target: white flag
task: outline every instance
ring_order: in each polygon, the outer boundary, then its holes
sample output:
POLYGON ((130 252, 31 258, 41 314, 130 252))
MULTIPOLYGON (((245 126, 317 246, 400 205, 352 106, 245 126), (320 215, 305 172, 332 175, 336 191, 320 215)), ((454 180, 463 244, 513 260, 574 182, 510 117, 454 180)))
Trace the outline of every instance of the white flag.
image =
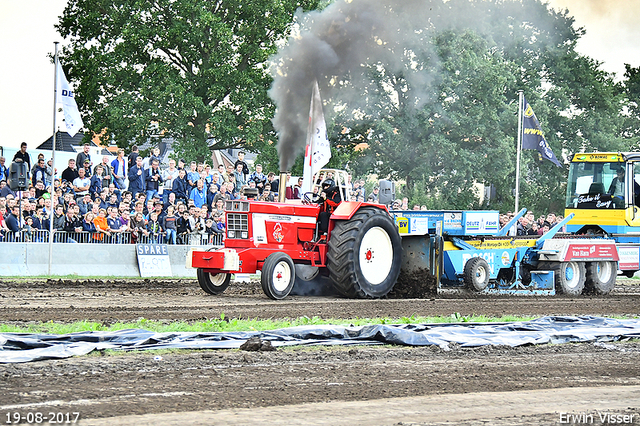
POLYGON ((56 104, 61 103, 63 106, 63 110, 68 134, 72 137, 84 126, 74 97, 74 93, 69 84, 59 62, 58 61, 57 68, 57 83, 56 104))
POLYGON ((304 193, 311 192, 313 187, 313 176, 324 166, 328 163, 331 157, 330 145, 327 136, 326 126, 324 118, 321 100, 317 80, 314 83, 310 106, 309 119, 304 165, 302 191, 304 193))

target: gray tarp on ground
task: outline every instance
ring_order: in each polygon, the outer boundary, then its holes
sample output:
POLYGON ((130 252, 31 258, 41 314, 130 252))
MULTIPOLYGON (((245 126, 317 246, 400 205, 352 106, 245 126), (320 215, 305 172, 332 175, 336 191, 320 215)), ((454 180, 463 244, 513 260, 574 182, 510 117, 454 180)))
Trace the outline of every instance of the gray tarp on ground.
POLYGON ((394 344, 416 346, 435 345, 446 348, 450 342, 466 347, 489 345, 507 345, 512 347, 531 344, 606 341, 612 341, 627 338, 640 338, 640 319, 614 319, 587 316, 575 317, 548 316, 525 322, 499 323, 413 324, 353 326, 321 325, 303 326, 267 331, 245 332, 176 332, 158 333, 140 329, 133 329, 108 332, 101 331, 72 333, 63 335, 14 333, 0 333, 0 363, 17 363, 87 354, 94 350, 140 350, 173 348, 190 349, 236 349, 251 337, 257 336, 271 342, 273 346, 312 345, 394 344))

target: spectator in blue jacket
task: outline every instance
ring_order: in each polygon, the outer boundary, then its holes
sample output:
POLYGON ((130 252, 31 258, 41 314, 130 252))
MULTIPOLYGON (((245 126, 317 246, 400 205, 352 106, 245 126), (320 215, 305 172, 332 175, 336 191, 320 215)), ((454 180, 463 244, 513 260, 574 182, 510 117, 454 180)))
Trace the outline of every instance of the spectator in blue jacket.
POLYGON ((200 178, 200 174, 198 170, 197 169, 197 164, 194 160, 190 164, 190 170, 187 174, 187 179, 189 186, 189 191, 190 191, 196 187, 197 182, 200 178))
POLYGON ((31 182, 35 185, 36 182, 39 181, 45 182, 47 175, 46 171, 47 172, 44 158, 39 158, 33 170, 31 182))
POLYGON ((124 149, 118 149, 117 158, 112 161, 111 165, 113 172, 114 182, 117 188, 121 190, 127 189, 126 188, 125 180, 127 176, 127 167, 126 162, 123 157, 124 157, 124 149))
POLYGON ((185 201, 189 196, 189 185, 186 176, 186 171, 180 168, 178 177, 173 183, 172 191, 175 195, 176 201, 185 201))
POLYGON ((97 199, 100 195, 102 191, 103 179, 102 175, 103 171, 103 168, 101 164, 98 164, 95 168, 94 173, 90 180, 89 194, 93 200, 97 199))
POLYGON ((163 181, 160 172, 158 168, 160 164, 156 158, 152 159, 151 167, 145 170, 146 196, 146 200, 147 202, 155 196, 159 196, 159 184, 163 181))
POLYGON ((117 198, 116 194, 111 194, 104 204, 104 208, 101 204, 101 208, 103 208, 107 209, 110 207, 118 209, 120 203, 117 198))
POLYGON ((201 208, 202 206, 206 204, 207 199, 206 198, 206 192, 204 189, 204 183, 202 179, 199 179, 196 183, 196 188, 192 189, 189 198, 193 200, 194 204, 197 208, 201 208))
POLYGON ((20 210, 18 203, 11 207, 10 212, 5 219, 6 226, 13 235, 7 240, 12 241, 17 235, 21 228, 19 220, 20 210))
POLYGON ((207 192, 206 199, 206 206, 211 207, 213 203, 213 201, 215 197, 219 191, 219 188, 216 183, 212 183, 209 187, 207 192))
POLYGON ((263 168, 261 164, 256 164, 256 169, 250 176, 249 181, 253 181, 258 189, 260 194, 262 194, 265 187, 267 183, 267 178, 263 172, 263 168))
MULTIPOLYGON (((94 216, 93 212, 90 211, 86 213, 85 212, 84 219, 82 222, 82 228, 84 232, 94 233, 97 232, 96 226, 95 225, 93 221, 94 220, 94 216)), ((88 240, 93 242, 93 239, 88 240)))
POLYGON ((4 156, 0 156, 0 181, 8 181, 9 175, 8 169, 6 165, 5 164, 6 160, 4 156))
POLYGON ((129 169, 128 175, 129 185, 128 189, 132 194, 143 193, 145 187, 144 174, 144 170, 142 166, 142 157, 139 156, 135 158, 136 164, 129 169))

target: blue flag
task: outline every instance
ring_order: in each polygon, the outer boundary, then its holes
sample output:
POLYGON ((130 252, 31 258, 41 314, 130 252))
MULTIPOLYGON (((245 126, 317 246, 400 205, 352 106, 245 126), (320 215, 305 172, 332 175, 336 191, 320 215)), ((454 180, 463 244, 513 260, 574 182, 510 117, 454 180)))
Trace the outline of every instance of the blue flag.
POLYGON ((561 165, 554 154, 550 146, 546 140, 542 131, 540 124, 528 102, 524 98, 523 128, 522 145, 522 149, 536 149, 541 157, 550 161, 559 167, 561 167, 561 165))

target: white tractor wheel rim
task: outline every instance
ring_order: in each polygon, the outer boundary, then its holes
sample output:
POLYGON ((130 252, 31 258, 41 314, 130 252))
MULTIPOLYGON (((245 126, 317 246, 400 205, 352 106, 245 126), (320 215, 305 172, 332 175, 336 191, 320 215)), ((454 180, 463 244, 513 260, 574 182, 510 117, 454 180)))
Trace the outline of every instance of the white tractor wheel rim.
POLYGON ((596 267, 597 269, 597 275, 599 279, 599 281, 603 283, 607 283, 610 279, 613 272, 613 268, 609 262, 598 262, 596 267))
POLYGON ((387 278, 391 270, 393 262, 393 246, 390 238, 387 232, 381 227, 371 227, 365 234, 360 245, 359 256, 360 269, 365 279, 372 285, 379 285, 387 278))
POLYGON ((477 269, 475 276, 476 276, 476 282, 479 284, 483 284, 485 281, 487 274, 487 272, 484 266, 479 266, 477 269))
POLYGON ((216 287, 222 286, 224 283, 226 278, 226 274, 224 273, 220 273, 216 274, 209 274, 210 281, 213 286, 216 287))
POLYGON ((580 280, 580 270, 577 263, 573 262, 568 262, 565 269, 565 273, 566 283, 567 287, 572 289, 576 288, 580 280))
POLYGON ((284 261, 279 261, 276 265, 273 270, 272 279, 274 289, 279 292, 283 292, 288 286, 290 282, 291 278, 291 269, 289 264, 284 261))

